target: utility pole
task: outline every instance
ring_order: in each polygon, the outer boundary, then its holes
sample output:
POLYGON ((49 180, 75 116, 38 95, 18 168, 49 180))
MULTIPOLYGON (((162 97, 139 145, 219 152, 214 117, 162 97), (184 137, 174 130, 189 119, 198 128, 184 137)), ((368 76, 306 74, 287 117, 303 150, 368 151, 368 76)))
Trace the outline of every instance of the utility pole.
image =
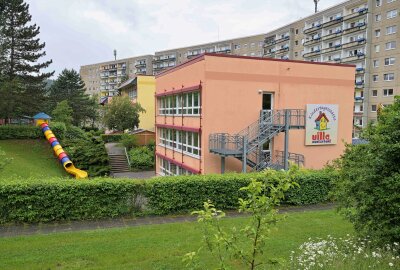
POLYGON ((313 0, 315 5, 315 13, 319 12, 318 11, 318 2, 321 0, 313 0))

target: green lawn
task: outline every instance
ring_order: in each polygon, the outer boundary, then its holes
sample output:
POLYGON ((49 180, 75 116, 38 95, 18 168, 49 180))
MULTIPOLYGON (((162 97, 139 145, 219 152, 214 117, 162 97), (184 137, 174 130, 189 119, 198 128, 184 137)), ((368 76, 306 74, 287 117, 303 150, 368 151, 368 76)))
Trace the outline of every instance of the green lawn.
MULTIPOLYGON (((5 238, 0 239, 0 259, 1 269, 151 269, 183 269, 182 257, 185 253, 197 250, 201 244, 201 234, 199 226, 196 222, 174 224, 152 225, 137 227, 75 232, 5 238)), ((287 219, 279 224, 277 231, 273 231, 265 253, 265 257, 273 256, 287 259, 291 251, 311 237, 325 237, 329 234, 338 237, 354 233, 351 224, 345 221, 332 210, 298 213, 289 214, 287 219)), ((215 265, 211 263, 213 259, 207 254, 202 254, 202 262, 206 264, 205 269, 214 269, 215 265)), ((247 218, 225 219, 225 226, 241 225, 247 218)))
POLYGON ((67 174, 54 156, 53 151, 48 143, 43 139, 39 140, 0 140, 0 148, 5 152, 8 157, 14 159, 0 173, 0 177, 5 177, 5 178, 13 176, 28 177, 38 177, 45 176, 50 177, 67 176, 67 174))

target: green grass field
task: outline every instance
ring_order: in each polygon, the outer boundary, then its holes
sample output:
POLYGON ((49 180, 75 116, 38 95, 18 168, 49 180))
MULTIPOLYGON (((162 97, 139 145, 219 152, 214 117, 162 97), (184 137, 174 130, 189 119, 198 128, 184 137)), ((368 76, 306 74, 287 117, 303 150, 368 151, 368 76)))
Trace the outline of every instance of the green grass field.
POLYGON ((0 177, 5 177, 5 178, 14 176, 27 177, 40 177, 44 176, 48 177, 67 176, 67 174, 54 156, 53 151, 47 142, 44 140, 0 140, 0 148, 6 153, 7 157, 12 158, 11 163, 6 166, 3 171, 0 171, 0 177))
MULTIPOLYGON (((11 238, 0 238, 0 255, 1 269, 142 269, 183 269, 182 256, 188 252, 195 251, 201 246, 202 236, 199 225, 194 222, 172 224, 152 225, 137 227, 98 230, 15 237, 11 238)), ((287 219, 278 224, 278 230, 273 231, 264 254, 265 258, 279 257, 287 260, 291 251, 296 248, 310 237, 325 237, 329 234, 338 237, 353 233, 352 226, 332 210, 288 214, 287 219)), ((214 258, 203 252, 200 257, 205 269, 214 269, 218 265, 213 264, 214 258)), ((225 225, 229 227, 242 224, 246 221, 246 218, 234 218, 223 221, 225 225)), ((244 269, 241 265, 236 269, 244 269)))

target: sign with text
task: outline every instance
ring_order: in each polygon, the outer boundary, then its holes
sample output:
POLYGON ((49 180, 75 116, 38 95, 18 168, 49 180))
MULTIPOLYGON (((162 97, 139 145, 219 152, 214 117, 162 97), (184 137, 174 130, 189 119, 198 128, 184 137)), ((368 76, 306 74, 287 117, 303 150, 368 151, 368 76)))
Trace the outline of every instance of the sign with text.
POLYGON ((328 145, 337 143, 338 119, 338 104, 307 104, 306 121, 306 145, 328 145))

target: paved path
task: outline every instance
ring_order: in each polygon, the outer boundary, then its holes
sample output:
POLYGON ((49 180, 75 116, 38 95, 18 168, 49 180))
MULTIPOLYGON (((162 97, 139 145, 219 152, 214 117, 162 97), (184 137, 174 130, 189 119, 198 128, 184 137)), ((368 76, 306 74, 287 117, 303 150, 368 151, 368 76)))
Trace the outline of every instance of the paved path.
MULTIPOLYGON (((0 237, 12 237, 26 235, 45 234, 67 232, 72 232, 86 230, 91 230, 113 228, 122 228, 140 226, 155 224, 175 223, 184 222, 191 222, 196 220, 196 217, 188 215, 182 215, 178 216, 152 216, 132 218, 121 218, 86 221, 76 221, 52 223, 40 224, 4 225, 0 226, 0 237)), ((335 205, 333 204, 320 204, 322 205, 317 205, 297 207, 280 207, 280 213, 302 212, 307 211, 326 210, 333 209, 335 205)), ((227 212, 227 217, 233 217, 242 216, 244 215, 233 211, 227 212)))
POLYGON ((144 179, 149 179, 156 176, 155 171, 153 170, 151 171, 133 172, 115 173, 114 173, 111 175, 115 178, 125 178, 144 179))

